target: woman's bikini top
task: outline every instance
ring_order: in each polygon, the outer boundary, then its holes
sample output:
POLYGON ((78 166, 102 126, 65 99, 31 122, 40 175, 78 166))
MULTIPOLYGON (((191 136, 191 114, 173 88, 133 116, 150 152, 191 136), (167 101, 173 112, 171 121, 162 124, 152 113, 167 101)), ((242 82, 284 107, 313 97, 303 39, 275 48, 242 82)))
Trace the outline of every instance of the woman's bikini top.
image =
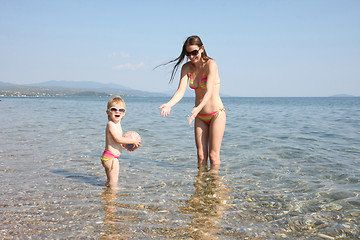
MULTIPOLYGON (((197 89, 198 87, 199 86, 195 86, 194 83, 194 79, 192 74, 188 73, 189 81, 189 87, 192 89, 197 89)), ((205 75, 203 75, 200 81, 200 87, 201 89, 205 89, 206 88, 207 76, 205 75)))

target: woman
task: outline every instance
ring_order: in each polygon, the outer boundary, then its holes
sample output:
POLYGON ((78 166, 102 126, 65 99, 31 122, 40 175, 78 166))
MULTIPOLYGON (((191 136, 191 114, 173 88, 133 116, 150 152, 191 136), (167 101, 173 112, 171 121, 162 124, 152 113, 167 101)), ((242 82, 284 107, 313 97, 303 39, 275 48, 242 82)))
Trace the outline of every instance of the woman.
POLYGON ((220 166, 220 150, 226 123, 226 113, 219 94, 220 84, 220 79, 216 62, 211 58, 207 56, 204 46, 201 40, 198 36, 189 36, 186 40, 183 45, 182 51, 179 57, 167 63, 175 63, 170 80, 171 83, 180 64, 186 56, 190 61, 185 63, 181 69, 181 76, 178 88, 174 94, 170 101, 160 106, 162 116, 166 116, 170 114, 171 108, 183 98, 186 90, 187 84, 195 91, 195 105, 188 120, 189 125, 195 118, 195 140, 197 149, 198 163, 200 168, 207 166, 207 159, 210 158, 211 167, 220 166))

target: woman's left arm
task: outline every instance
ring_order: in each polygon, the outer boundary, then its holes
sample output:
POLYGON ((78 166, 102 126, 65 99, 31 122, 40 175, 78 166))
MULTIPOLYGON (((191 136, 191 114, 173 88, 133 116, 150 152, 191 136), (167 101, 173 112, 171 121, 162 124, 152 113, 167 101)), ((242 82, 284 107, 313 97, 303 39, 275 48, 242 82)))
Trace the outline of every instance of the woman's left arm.
POLYGON ((192 112, 192 116, 188 119, 188 124, 189 124, 194 120, 197 115, 207 103, 211 97, 212 95, 215 82, 218 75, 218 68, 216 62, 213 60, 209 60, 208 67, 208 72, 206 86, 206 91, 202 100, 200 104, 194 108, 193 108, 192 112))

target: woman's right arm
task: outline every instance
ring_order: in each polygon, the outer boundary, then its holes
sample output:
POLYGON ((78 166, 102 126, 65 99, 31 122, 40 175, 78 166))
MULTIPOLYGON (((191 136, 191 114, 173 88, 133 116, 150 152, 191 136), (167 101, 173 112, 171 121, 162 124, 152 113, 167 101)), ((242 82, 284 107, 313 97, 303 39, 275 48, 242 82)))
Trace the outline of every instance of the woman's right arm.
POLYGON ((161 115, 164 116, 164 117, 169 115, 172 107, 178 103, 183 97, 185 93, 187 86, 188 79, 186 65, 183 65, 182 69, 181 70, 181 76, 178 87, 176 91, 172 97, 170 101, 160 106, 159 109, 161 109, 161 115))

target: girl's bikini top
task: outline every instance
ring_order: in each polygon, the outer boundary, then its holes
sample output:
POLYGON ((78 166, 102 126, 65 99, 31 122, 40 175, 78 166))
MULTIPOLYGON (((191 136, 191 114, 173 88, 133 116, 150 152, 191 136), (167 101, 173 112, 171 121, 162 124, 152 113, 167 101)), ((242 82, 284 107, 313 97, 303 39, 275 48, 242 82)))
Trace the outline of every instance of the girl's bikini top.
MULTIPOLYGON (((194 79, 192 74, 188 73, 189 81, 189 87, 192 89, 197 89, 198 87, 199 86, 195 86, 194 83, 194 79)), ((205 89, 206 88, 207 76, 205 75, 203 75, 200 81, 200 85, 199 83, 201 89, 205 89)))

